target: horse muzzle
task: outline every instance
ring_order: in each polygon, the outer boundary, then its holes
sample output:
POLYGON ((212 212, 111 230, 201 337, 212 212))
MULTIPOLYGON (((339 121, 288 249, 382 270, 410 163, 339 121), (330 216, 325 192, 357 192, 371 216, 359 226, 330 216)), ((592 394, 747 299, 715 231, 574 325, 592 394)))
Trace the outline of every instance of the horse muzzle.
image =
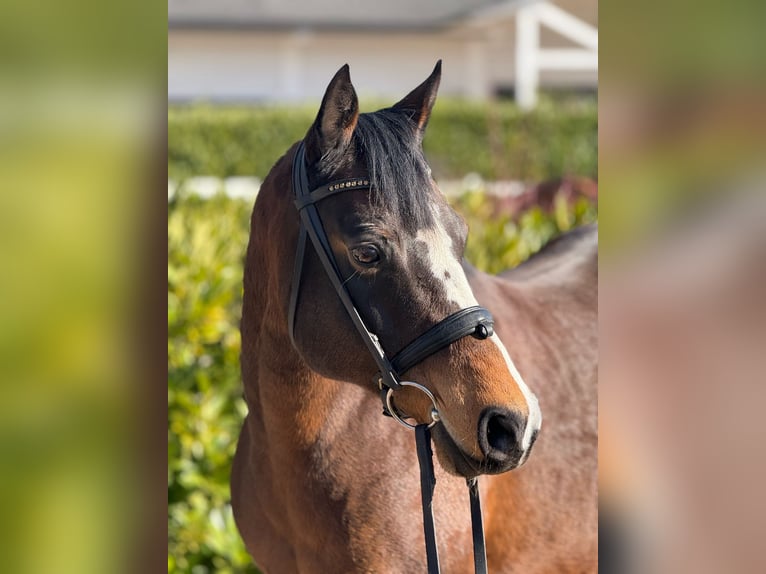
POLYGON ((483 474, 500 474, 517 468, 526 462, 537 435, 537 430, 533 428, 528 447, 523 448, 522 443, 526 428, 527 418, 508 409, 497 407, 488 407, 481 414, 478 425, 478 443, 484 458, 479 459, 471 455, 454 440, 444 424, 436 424, 432 430, 433 437, 441 464, 449 472, 469 479, 483 474))

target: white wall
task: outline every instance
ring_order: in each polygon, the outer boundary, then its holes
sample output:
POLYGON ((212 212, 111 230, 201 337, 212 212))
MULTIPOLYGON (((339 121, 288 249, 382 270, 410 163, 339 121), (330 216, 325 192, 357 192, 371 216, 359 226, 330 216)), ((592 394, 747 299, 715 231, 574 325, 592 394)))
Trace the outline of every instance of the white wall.
MULTIPOLYGON (((429 75, 439 57, 444 60, 441 90, 443 94, 464 95, 483 93, 485 86, 466 83, 465 78, 477 77, 478 64, 474 53, 472 66, 470 49, 461 41, 444 36, 428 37, 412 35, 307 34, 250 32, 191 32, 171 30, 168 36, 168 96, 171 100, 186 99, 229 99, 290 101, 313 100, 321 97, 331 77, 345 63, 349 63, 353 81, 361 95, 389 99, 402 97, 429 75)), ((477 83, 488 85, 488 79, 478 76, 477 83)))
MULTIPOLYGON (((320 98, 333 74, 345 63, 350 63, 352 79, 360 95, 394 101, 400 98, 426 78, 439 58, 443 59, 441 94, 481 99, 490 96, 497 85, 512 86, 514 77, 513 56, 514 51, 513 21, 505 21, 488 30, 475 31, 455 30, 433 35, 418 34, 284 33, 253 31, 190 31, 170 30, 168 36, 168 97, 172 100, 206 99, 213 100, 315 101, 320 98)), ((566 74, 547 72, 541 78, 543 85, 596 85, 596 73, 566 74)))
POLYGON ((276 94, 279 71, 278 63, 273 56, 278 37, 274 35, 170 31, 168 35, 168 98, 173 99, 220 98, 227 99, 253 99, 272 98, 276 94))

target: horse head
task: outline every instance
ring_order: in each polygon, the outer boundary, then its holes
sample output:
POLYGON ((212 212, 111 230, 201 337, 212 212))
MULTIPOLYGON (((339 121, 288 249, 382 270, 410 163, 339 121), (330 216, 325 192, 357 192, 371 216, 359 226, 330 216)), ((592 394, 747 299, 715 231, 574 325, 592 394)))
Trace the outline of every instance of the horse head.
MULTIPOLYGON (((390 357, 449 315, 477 303, 462 264, 468 229, 464 221, 449 205, 433 178, 421 145, 436 97, 441 75, 441 61, 425 81, 392 107, 361 115, 347 65, 341 68, 330 82, 317 115, 304 140, 306 174, 310 190, 338 180, 368 180, 370 186, 330 195, 316 205, 340 277, 363 321, 390 357)), ((464 476, 499 473, 515 468, 526 460, 542 422, 536 396, 528 389, 500 339, 494 334, 484 339, 463 337, 400 374, 403 380, 415 381, 432 391, 440 421, 432 430, 437 456, 447 471, 464 476)), ((376 390, 373 383, 376 367, 314 252, 309 252, 303 266, 300 292, 295 305, 295 347, 308 367, 323 376, 376 390)), ((414 388, 404 387, 395 391, 396 411, 421 423, 430 422, 433 405, 428 397, 414 388)))

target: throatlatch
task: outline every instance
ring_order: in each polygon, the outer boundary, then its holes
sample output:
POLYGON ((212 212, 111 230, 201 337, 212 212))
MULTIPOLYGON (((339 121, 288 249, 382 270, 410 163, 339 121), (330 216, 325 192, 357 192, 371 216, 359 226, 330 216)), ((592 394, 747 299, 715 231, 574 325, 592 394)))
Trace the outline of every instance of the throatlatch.
MULTIPOLYGON (((433 394, 424 386, 414 382, 402 381, 400 375, 440 350, 469 335, 483 340, 492 335, 494 322, 489 311, 479 306, 465 308, 450 315, 419 336, 389 360, 376 335, 368 329, 345 286, 323 227, 316 203, 337 193, 371 188, 370 179, 364 177, 334 181, 310 191, 306 171, 304 142, 300 142, 296 150, 292 167, 292 180, 296 205, 301 221, 296 252, 288 314, 288 328, 291 340, 295 347, 295 321, 308 236, 337 294, 378 368, 378 373, 375 378, 380 389, 384 411, 405 426, 415 430, 416 447, 420 469, 425 541, 429 574, 436 574, 440 572, 433 514, 433 498, 435 479, 432 457, 430 428, 441 420, 433 394), (431 424, 414 425, 406 422, 393 403, 393 392, 404 386, 412 386, 424 392, 433 404, 431 424)), ((467 480, 470 497, 475 570, 477 574, 486 574, 487 570, 483 527, 477 478, 467 480)))

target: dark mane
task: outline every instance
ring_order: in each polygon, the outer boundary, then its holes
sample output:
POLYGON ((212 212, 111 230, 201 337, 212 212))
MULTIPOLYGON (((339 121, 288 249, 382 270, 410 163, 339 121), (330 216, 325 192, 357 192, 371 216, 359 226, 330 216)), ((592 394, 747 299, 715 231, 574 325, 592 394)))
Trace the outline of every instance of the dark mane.
POLYGON ((422 152, 421 146, 413 135, 413 123, 403 112, 385 109, 372 113, 360 114, 352 140, 360 160, 366 162, 373 189, 370 200, 388 212, 398 213, 404 223, 417 229, 432 225, 432 216, 428 207, 430 183, 429 169, 422 152))

